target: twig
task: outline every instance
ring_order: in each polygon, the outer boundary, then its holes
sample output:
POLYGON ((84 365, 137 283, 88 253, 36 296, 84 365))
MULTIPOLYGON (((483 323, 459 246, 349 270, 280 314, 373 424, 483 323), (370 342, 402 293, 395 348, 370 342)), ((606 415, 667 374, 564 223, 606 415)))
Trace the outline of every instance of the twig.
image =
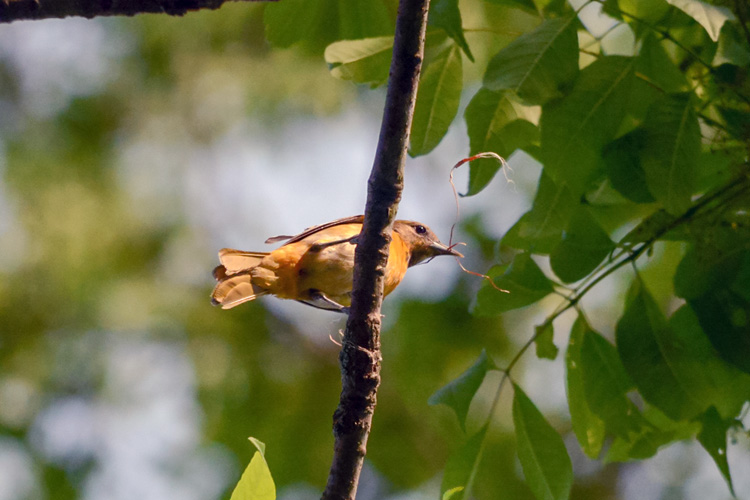
MULTIPOLYGON (((482 152, 461 160, 452 167, 449 176, 449 182, 451 186, 454 197, 456 208, 456 214, 455 221, 450 228, 449 249, 459 245, 466 245, 462 242, 453 243, 454 231, 460 219, 460 208, 459 197, 454 180, 454 172, 463 165, 472 161, 479 159, 496 159, 501 165, 501 169, 509 183, 513 183, 508 177, 507 172, 510 168, 505 159, 493 152, 482 152)), ((493 288, 504 293, 511 293, 497 286, 489 275, 484 274, 469 270, 462 263, 458 257, 456 261, 463 272, 487 280, 493 288)))
POLYGON ((362 231, 356 248, 352 302, 340 353, 342 388, 339 405, 333 416, 334 454, 326 488, 322 498, 326 500, 354 500, 376 403, 376 394, 380 381, 380 344, 381 310, 385 267, 387 262, 391 231, 403 187, 403 169, 422 62, 429 0, 401 0, 397 17, 392 60, 384 113, 376 155, 368 183, 368 194, 362 231))

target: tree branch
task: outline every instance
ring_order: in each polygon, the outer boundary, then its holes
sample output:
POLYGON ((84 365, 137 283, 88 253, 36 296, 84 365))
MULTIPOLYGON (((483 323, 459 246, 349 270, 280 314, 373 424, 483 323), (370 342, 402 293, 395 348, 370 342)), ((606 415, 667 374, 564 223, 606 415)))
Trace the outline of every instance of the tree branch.
POLYGON ((342 389, 339 406, 335 412, 333 427, 335 439, 333 460, 323 500, 351 500, 355 497, 376 401, 376 394, 380 381, 380 343, 381 311, 384 277, 392 228, 403 188, 403 171, 422 61, 429 0, 401 0, 397 19, 393 53, 383 119, 375 158, 368 184, 368 194, 362 231, 356 248, 352 302, 340 354, 342 377, 342 389))
MULTIPOLYGON (((0 0, 0 23, 7 23, 17 20, 38 20, 52 18, 63 18, 73 16, 92 18, 98 16, 105 16, 122 15, 131 16, 141 13, 161 13, 180 16, 187 12, 202 9, 218 9, 228 0, 0 0)), ((231 0, 235 1, 270 1, 268 0, 231 0)))

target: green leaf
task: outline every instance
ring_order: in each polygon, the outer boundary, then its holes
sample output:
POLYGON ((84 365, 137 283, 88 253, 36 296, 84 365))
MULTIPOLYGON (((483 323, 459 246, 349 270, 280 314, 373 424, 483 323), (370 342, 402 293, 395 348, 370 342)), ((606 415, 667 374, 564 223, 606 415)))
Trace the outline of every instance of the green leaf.
POLYGON ((630 200, 639 203, 649 203, 655 200, 649 191, 647 186, 645 174, 640 161, 640 153, 645 146, 646 138, 646 132, 641 129, 637 129, 604 146, 603 157, 606 173, 614 188, 621 194, 630 200))
POLYGON ((559 17, 569 12, 568 2, 565 0, 534 0, 537 7, 542 13, 543 17, 559 17))
POLYGON ((596 409, 606 406, 606 399, 610 398, 610 394, 618 396, 624 395, 634 386, 619 358, 615 347, 601 335, 585 325, 581 350, 582 371, 584 375, 584 382, 590 406, 596 409))
POLYGON ((697 173, 694 184, 695 192, 699 192, 703 193, 716 190, 725 185, 729 185, 732 181, 734 174, 734 162, 730 155, 718 154, 714 151, 710 150, 703 150, 699 158, 697 173))
POLYGON ((250 437, 249 439, 258 450, 253 456, 250 463, 243 473, 237 485, 231 495, 230 500, 276 500, 276 489, 269 469, 264 457, 265 449, 265 444, 254 438, 250 437))
POLYGON ((537 192, 532 209, 521 217, 502 239, 503 244, 515 248, 533 251, 538 254, 550 253, 561 241, 563 232, 567 226, 571 216, 579 204, 579 201, 564 184, 557 184, 543 171, 541 175, 537 192))
POLYGON ((673 314, 669 321, 670 332, 675 336, 672 342, 679 350, 670 356, 670 361, 686 383, 704 402, 704 407, 713 406, 725 417, 733 417, 739 414, 745 402, 750 400, 750 375, 744 373, 721 359, 703 330, 695 313, 689 305, 684 305, 673 314))
POLYGON ((688 83, 686 78, 666 52, 660 38, 655 33, 649 33, 644 37, 640 51, 636 59, 636 64, 635 68, 639 76, 646 79, 650 85, 654 85, 659 88, 659 92, 674 93, 688 90, 688 83))
POLYGON ((740 67, 746 67, 750 66, 750 51, 747 46, 747 42, 733 23, 726 23, 721 30, 717 50, 712 62, 712 66, 719 66, 723 64, 731 64, 740 67))
POLYGON ((559 184, 567 184, 576 195, 584 192, 596 168, 600 165, 601 151, 605 144, 613 139, 625 115, 633 81, 633 59, 621 56, 607 56, 599 59, 584 69, 579 76, 571 92, 562 99, 543 106, 541 121, 541 149, 545 171, 559 184))
POLYGON ((688 301, 698 318, 701 326, 712 344, 722 358, 744 372, 750 374, 750 303, 739 293, 731 289, 722 288, 712 290, 700 297, 688 301))
MULTIPOLYGON (((267 5, 264 12, 264 20, 266 36, 270 43, 278 47, 288 47, 299 41, 313 37, 324 18, 325 7, 328 2, 321 1, 291 0, 267 5)), ((326 22, 331 29, 334 20, 327 18, 326 22)))
POLYGON ((554 343, 554 330, 551 322, 546 322, 543 324, 535 327, 535 336, 534 340, 536 347, 537 358, 554 360, 557 356, 559 349, 554 343))
POLYGON ((707 238, 712 238, 707 242, 698 242, 690 247, 680 262, 675 273, 674 279, 675 295, 687 299, 695 299, 716 288, 725 286, 735 277, 741 266, 745 254, 742 242, 738 238, 737 245, 721 246, 714 244, 719 237, 710 227, 701 233, 707 238))
MULTIPOLYGON (((467 107, 464 115, 470 141, 470 155, 488 151, 494 152, 506 159, 516 150, 538 142, 539 138, 538 128, 530 122, 531 116, 528 108, 515 101, 509 92, 494 92, 482 87, 475 95, 467 107)), ((495 159, 479 159, 471 162, 468 195, 478 194, 491 181, 501 166, 495 159)))
POLYGON ((426 154, 433 150, 443 138, 457 113, 462 89, 462 57, 457 45, 453 44, 425 66, 420 81, 411 130, 409 153, 413 156, 417 156, 426 154))
POLYGON ((750 137, 750 113, 744 110, 717 106, 716 108, 725 124, 730 134, 736 137, 750 137))
POLYGON ((617 325, 616 332, 617 345, 623 364, 646 401, 654 405, 675 421, 690 419, 703 412, 710 402, 695 383, 696 377, 690 372, 700 369, 699 360, 695 358, 688 345, 680 343, 653 299, 639 280, 634 285, 634 294, 617 325))
POLYGON ((468 369, 458 377, 437 391, 429 398, 428 403, 432 405, 445 404, 454 410, 462 428, 465 432, 465 423, 469 408, 472 400, 483 381, 488 371, 497 368, 483 349, 477 361, 468 369))
POLYGON ((393 37, 383 37, 342 41, 333 43, 325 49, 324 57, 329 66, 332 76, 345 80, 351 80, 357 83, 367 83, 378 85, 385 83, 388 77, 393 47, 393 37))
POLYGON ((484 78, 484 86, 491 90, 511 90, 528 104, 542 104, 560 95, 560 87, 573 79, 578 72, 578 44, 574 17, 547 20, 531 32, 522 35, 505 47, 489 62, 484 78))
MULTIPOLYGON (((338 0, 333 11, 338 10, 339 20, 339 29, 336 40, 354 40, 392 34, 394 30, 394 24, 386 1, 380 0, 348 0, 343 2, 338 0)), ((328 11, 326 15, 330 15, 332 11, 328 11)))
POLYGON ((260 453, 264 458, 265 456, 266 444, 254 437, 251 436, 247 438, 256 448, 260 453))
POLYGON ((464 35, 461 16, 458 4, 458 0, 436 0, 430 4, 428 24, 443 29, 455 42, 464 52, 470 61, 474 63, 474 59, 464 35))
POLYGON ((527 12, 534 14, 538 14, 537 7, 533 0, 486 0, 490 3, 501 5, 506 5, 506 6, 519 8, 527 12))
POLYGON ((450 456, 446 464, 441 487, 441 496, 443 499, 460 500, 467 498, 477 469, 480 457, 482 444, 486 434, 488 425, 484 425, 480 430, 466 441, 463 446, 450 456))
POLYGON ((603 337, 591 329, 586 325, 580 350, 580 372, 583 385, 585 400, 591 412, 604 421, 607 431, 628 440, 631 434, 638 434, 645 424, 638 410, 625 395, 633 387, 633 383, 628 376, 620 360, 615 347, 603 337))
POLYGON ((623 462, 635 460, 643 460, 651 457, 655 455, 659 448, 675 440, 675 435, 671 432, 664 432, 658 429, 643 427, 639 433, 633 435, 628 438, 624 438, 620 436, 616 437, 607 451, 604 460, 605 463, 616 462, 623 462))
POLYGON ((673 421, 653 406, 645 405, 643 413, 636 412, 633 417, 638 423, 639 427, 635 432, 631 432, 626 436, 617 436, 609 448, 604 458, 605 463, 615 461, 641 460, 655 455, 659 448, 672 442, 694 438, 700 427, 695 421, 673 421))
MULTIPOLYGON (((650 23, 655 23, 662 19, 670 9, 670 7, 665 0, 617 0, 613 3, 620 5, 615 11, 633 15, 640 20, 646 21, 650 23)), ((638 21, 635 21, 627 15, 623 17, 629 22, 638 25, 638 21)), ((605 7, 605 11, 610 12, 605 7)))
POLYGON ((393 25, 389 11, 383 0, 354 0, 343 2, 336 0, 286 0, 282 2, 270 3, 265 6, 264 19, 267 39, 276 47, 289 47, 300 42, 310 46, 315 50, 321 49, 332 42, 340 40, 352 40, 376 37, 393 33, 393 25))
MULTIPOLYGON (((665 48, 669 46, 669 42, 664 40, 651 30, 644 30, 639 52, 635 59, 635 77, 628 107, 627 125, 642 123, 652 103, 666 93, 688 91, 690 87, 685 76, 665 48)), ((639 26, 643 32, 644 28, 642 24, 637 24, 632 27, 637 30, 639 26)), ((662 0, 663 5, 669 10, 671 7, 662 0)))
POLYGON ((672 421, 657 409, 646 404, 642 414, 636 409, 635 417, 639 422, 639 428, 625 436, 616 436, 606 453, 603 459, 605 463, 620 461, 642 460, 654 456, 661 447, 676 441, 692 439, 699 430, 699 425, 693 421, 672 421))
POLYGON ((642 156, 643 166, 650 192, 662 203, 667 211, 673 214, 678 214, 686 210, 690 205, 693 190, 695 173, 701 147, 701 136, 697 117, 691 102, 691 93, 667 95, 653 103, 648 112, 643 126, 647 133, 646 145, 642 156))
POLYGON ((723 26, 726 21, 734 21, 736 18, 729 8, 721 6, 716 6, 709 3, 698 0, 665 0, 670 4, 681 10, 691 17, 703 27, 714 42, 718 41, 720 32, 723 26))
POLYGON ((526 306, 538 301, 554 291, 551 283, 528 253, 517 254, 509 266, 496 266, 489 270, 489 274, 493 279, 494 283, 500 288, 508 291, 510 293, 504 293, 497 290, 489 284, 484 284, 480 289, 477 296, 477 301, 473 310, 474 314, 482 316, 496 315, 506 311, 526 306))
POLYGON ((745 252, 742 262, 736 274, 734 281, 730 286, 730 290, 738 295, 740 299, 750 303, 750 252, 745 252))
POLYGON ((458 486, 445 491, 441 498, 444 500, 461 500, 464 495, 465 488, 461 486, 458 486))
POLYGON ((734 490, 727 457, 727 433, 734 423, 731 419, 722 419, 716 408, 710 407, 701 417, 702 428, 698 436, 698 440, 713 459, 727 483, 731 494, 735 496, 734 490))
POLYGON ((588 208, 581 206, 576 210, 571 219, 560 243, 550 255, 550 265, 557 276, 563 281, 568 283, 580 280, 594 270, 601 261, 616 247, 607 234, 590 214, 588 208))
POLYGON ((527 484, 538 500, 564 500, 569 498, 573 480, 572 465, 563 441, 560 436, 545 419, 541 413, 521 389, 514 383, 513 418, 516 434, 519 459, 523 469, 527 484))
POLYGON ((601 451, 605 434, 605 426, 604 421, 592 412, 586 400, 582 371, 583 366, 581 360, 581 348, 585 334, 590 328, 583 317, 579 315, 571 330, 569 342, 566 354, 566 392, 573 430, 584 453, 592 459, 596 459, 601 451))

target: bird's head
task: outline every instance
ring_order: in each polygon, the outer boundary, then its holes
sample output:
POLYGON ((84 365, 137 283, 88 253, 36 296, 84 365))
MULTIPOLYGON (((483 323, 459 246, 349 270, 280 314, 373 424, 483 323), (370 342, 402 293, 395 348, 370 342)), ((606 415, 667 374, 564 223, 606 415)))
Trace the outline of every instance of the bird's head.
POLYGON ((410 267, 431 258, 442 255, 451 255, 457 257, 463 257, 463 255, 440 242, 438 238, 429 227, 417 222, 402 220, 397 220, 394 224, 394 231, 397 233, 410 249, 410 256, 409 265, 410 267))

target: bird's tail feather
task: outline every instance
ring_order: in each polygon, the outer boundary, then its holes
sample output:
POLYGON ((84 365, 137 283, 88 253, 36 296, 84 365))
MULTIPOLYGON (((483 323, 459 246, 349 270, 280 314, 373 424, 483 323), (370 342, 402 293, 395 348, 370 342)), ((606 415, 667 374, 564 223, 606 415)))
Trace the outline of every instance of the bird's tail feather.
POLYGON ((267 290, 263 289, 252 283, 252 278, 249 272, 243 272, 222 278, 212 292, 211 298, 214 305, 219 305, 224 309, 229 309, 246 302, 253 300, 259 296, 266 294, 267 290))
MULTIPOLYGON (((226 248, 219 250, 219 258, 221 263, 224 268, 223 275, 230 276, 248 270, 257 266, 269 254, 266 252, 249 252, 226 248)), ((214 275, 218 279, 222 279, 217 276, 216 269, 214 275)))

